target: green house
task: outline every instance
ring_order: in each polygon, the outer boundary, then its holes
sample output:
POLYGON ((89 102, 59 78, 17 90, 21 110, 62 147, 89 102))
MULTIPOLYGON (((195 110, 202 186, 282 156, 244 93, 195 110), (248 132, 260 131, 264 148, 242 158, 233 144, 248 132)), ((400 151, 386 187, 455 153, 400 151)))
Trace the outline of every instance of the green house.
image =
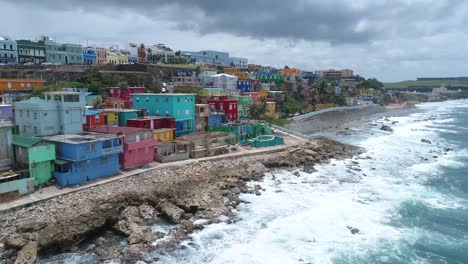
POLYGON ((30 177, 34 178, 34 185, 37 186, 46 183, 51 179, 54 168, 53 164, 56 157, 55 145, 41 140, 42 139, 24 136, 13 135, 13 143, 16 166, 22 170, 29 170, 30 177))
POLYGON ((241 119, 247 119, 250 109, 250 107, 253 103, 253 98, 250 96, 236 96, 232 98, 238 101, 238 117, 241 119))

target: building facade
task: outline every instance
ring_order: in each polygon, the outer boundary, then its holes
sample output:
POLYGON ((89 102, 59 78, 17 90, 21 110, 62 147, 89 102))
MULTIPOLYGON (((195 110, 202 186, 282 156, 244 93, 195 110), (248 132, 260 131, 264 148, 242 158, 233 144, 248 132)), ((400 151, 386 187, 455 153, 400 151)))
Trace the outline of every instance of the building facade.
POLYGON ((219 100, 215 99, 211 99, 207 101, 210 106, 210 112, 224 112, 226 115, 226 119, 229 121, 234 121, 238 120, 238 101, 236 100, 224 99, 219 100))
POLYGON ((28 40, 18 40, 17 43, 18 58, 18 62, 21 64, 29 63, 40 64, 46 62, 46 50, 44 41, 38 41, 36 42, 28 40))
POLYGON ((108 87, 107 90, 107 96, 110 98, 119 98, 124 100, 124 108, 129 109, 133 109, 132 94, 141 93, 145 93, 145 87, 129 87, 125 89, 121 89, 118 87, 108 87))
POLYGON ((83 46, 76 44, 61 44, 51 40, 47 40, 45 43, 45 47, 47 59, 47 62, 59 65, 78 64, 83 64, 83 46))
POLYGON ((323 70, 315 71, 315 73, 319 75, 322 78, 335 78, 350 77, 354 76, 354 75, 353 71, 349 69, 340 70, 336 70, 330 69, 332 70, 323 70))
POLYGON ((44 93, 45 99, 36 98, 36 97, 23 101, 15 103, 15 118, 18 129, 20 135, 29 136, 46 136, 59 134, 82 133, 83 126, 86 122, 85 107, 85 94, 76 92, 54 92, 44 93))
POLYGON ((229 58, 230 64, 233 68, 234 67, 242 69, 247 69, 248 67, 248 60, 247 58, 235 57, 231 57, 229 58))
POLYGON ((138 47, 137 51, 138 55, 138 63, 142 64, 146 64, 147 62, 147 51, 144 45, 142 44, 138 47))
POLYGON ((0 122, 5 121, 10 121, 10 122, 14 121, 14 116, 13 105, 5 104, 0 104, 0 122))
POLYGON ((14 63, 18 62, 17 42, 7 37, 0 37, 0 65, 1 63, 5 64, 14 63))
POLYGON ((34 178, 34 185, 36 186, 44 184, 48 182, 52 178, 52 174, 54 170, 54 161, 56 157, 55 145, 37 138, 13 135, 13 143, 15 158, 15 164, 18 170, 28 170, 30 177, 34 178))
POLYGON ((156 56, 156 61, 152 61, 154 62, 167 63, 172 62, 175 57, 175 52, 164 44, 157 44, 155 45, 154 45, 149 48, 148 55, 156 56))
POLYGON ((96 57, 97 63, 98 65, 107 64, 108 62, 108 53, 106 49, 99 47, 97 47, 95 48, 96 52, 96 57))
POLYGON ((73 134, 59 135, 44 137, 42 139, 54 144, 57 152, 57 159, 55 162, 55 167, 54 176, 59 186, 67 186, 80 184, 92 180, 113 175, 119 172, 119 154, 123 152, 123 144, 121 136, 117 136, 108 134, 92 133, 88 133, 82 134, 73 134))
POLYGON ((7 93, 18 93, 25 92, 29 93, 36 89, 41 88, 45 85, 45 80, 41 79, 18 78, 13 79, 9 78, 0 78, 0 94, 7 93))
POLYGON ((191 51, 184 51, 182 52, 182 56, 186 58, 187 61, 194 64, 207 65, 214 65, 229 66, 230 64, 229 57, 229 53, 227 52, 216 51, 210 50, 204 50, 195 52, 191 51))
POLYGON ((219 88, 235 90, 237 89, 237 85, 238 77, 231 75, 222 73, 222 74, 213 75, 211 78, 212 80, 213 86, 219 88))
POLYGON ((95 132, 110 134, 119 135, 123 136, 123 151, 119 156, 121 168, 124 169, 130 169, 142 166, 153 162, 154 158, 154 146, 158 143, 158 139, 153 139, 152 131, 150 130, 131 127, 126 127, 115 126, 111 127, 98 127, 91 130, 95 132))
POLYGON ((14 159, 12 144, 12 128, 13 126, 11 122, 5 121, 0 121, 0 172, 2 172, 10 169, 14 159))
POLYGON ((148 114, 154 116, 161 116, 174 117, 176 122, 176 136, 194 133, 195 129, 195 94, 133 94, 133 109, 147 109, 148 114))
POLYGON ((93 47, 86 47, 84 48, 83 49, 83 64, 88 65, 93 65, 97 64, 97 58, 96 49, 93 47))

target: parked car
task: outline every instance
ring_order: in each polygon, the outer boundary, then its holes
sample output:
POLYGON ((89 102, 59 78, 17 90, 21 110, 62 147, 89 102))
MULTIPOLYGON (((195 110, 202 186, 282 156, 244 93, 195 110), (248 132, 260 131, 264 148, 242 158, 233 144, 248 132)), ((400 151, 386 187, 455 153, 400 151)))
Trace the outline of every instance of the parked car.
POLYGON ((52 65, 54 64, 49 62, 45 62, 40 65, 52 65))
POLYGON ((24 65, 34 65, 34 63, 32 62, 26 62, 28 63, 24 63, 24 65))

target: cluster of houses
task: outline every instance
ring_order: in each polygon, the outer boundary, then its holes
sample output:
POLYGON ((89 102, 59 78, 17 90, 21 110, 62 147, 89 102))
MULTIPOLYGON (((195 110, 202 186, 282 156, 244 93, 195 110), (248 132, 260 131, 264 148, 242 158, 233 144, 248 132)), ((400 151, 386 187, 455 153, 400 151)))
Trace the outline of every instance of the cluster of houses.
POLYGON ((0 106, 0 176, 0 198, 6 194, 24 195, 54 179, 59 186, 70 186, 117 174, 122 170, 128 170, 147 165, 154 162, 164 163, 223 154, 236 150, 239 146, 262 147, 284 144, 283 138, 271 134, 270 125, 263 121, 254 121, 246 118, 245 105, 260 98, 260 94, 229 95, 231 92, 221 88, 207 88, 202 96, 184 93, 145 93, 144 87, 108 87, 104 99, 104 109, 95 109, 91 106, 99 96, 90 93, 84 88, 68 88, 58 91, 44 93, 43 98, 33 97, 9 104, 5 99, 0 106))
POLYGON ((173 50, 165 44, 158 44, 145 46, 144 44, 129 43, 122 48, 115 46, 107 48, 95 46, 85 46, 78 44, 73 44, 67 43, 61 44, 49 37, 43 36, 33 40, 24 39, 20 40, 14 40, 6 36, 0 38, 0 64, 33 64, 37 65, 42 64, 65 65, 76 64, 91 65, 114 64, 130 64, 163 63, 171 63, 180 58, 187 63, 205 65, 231 66, 246 69, 248 64, 248 58, 230 57, 228 52, 207 50, 199 51, 189 51, 177 52, 173 50))

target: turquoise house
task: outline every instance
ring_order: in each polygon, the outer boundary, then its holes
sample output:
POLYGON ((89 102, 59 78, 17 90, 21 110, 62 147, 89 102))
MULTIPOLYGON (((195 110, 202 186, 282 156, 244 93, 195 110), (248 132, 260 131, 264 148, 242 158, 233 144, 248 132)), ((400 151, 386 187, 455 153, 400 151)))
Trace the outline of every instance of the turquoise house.
POLYGON ((176 136, 180 136, 190 134, 195 132, 195 94, 159 94, 146 93, 142 94, 133 94, 133 109, 147 109, 148 115, 153 116, 167 116, 175 118, 176 122, 176 136))
POLYGON ((30 177, 34 178, 34 185, 37 186, 48 182, 52 177, 52 173, 54 170, 54 161, 56 157, 55 145, 44 141, 38 138, 13 135, 13 145, 15 157, 15 164, 18 169, 30 171, 29 172, 30 177))

